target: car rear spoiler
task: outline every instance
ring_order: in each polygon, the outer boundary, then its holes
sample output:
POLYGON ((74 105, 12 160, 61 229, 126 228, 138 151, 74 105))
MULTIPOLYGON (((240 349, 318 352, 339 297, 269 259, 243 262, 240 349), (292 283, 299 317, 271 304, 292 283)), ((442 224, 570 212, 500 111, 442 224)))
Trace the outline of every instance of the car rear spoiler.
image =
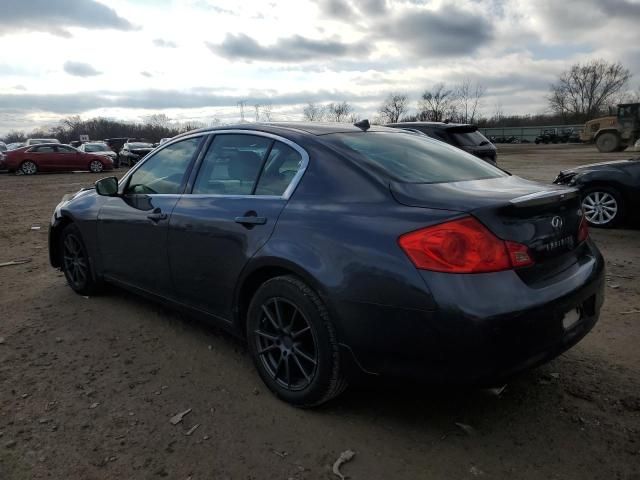
POLYGON ((579 191, 574 188, 565 188, 554 190, 537 192, 512 199, 509 203, 514 206, 519 207, 528 207, 549 204, 565 200, 579 196, 579 191))

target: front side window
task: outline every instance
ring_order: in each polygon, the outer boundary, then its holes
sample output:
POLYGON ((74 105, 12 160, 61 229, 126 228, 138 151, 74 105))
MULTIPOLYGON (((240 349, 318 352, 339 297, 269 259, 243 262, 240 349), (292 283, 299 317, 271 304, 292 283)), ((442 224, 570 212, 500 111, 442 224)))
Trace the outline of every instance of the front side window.
POLYGON ((425 137, 389 132, 331 133, 325 137, 337 151, 359 163, 367 163, 382 169, 389 177, 397 181, 411 183, 439 183, 486 179, 507 176, 503 171, 459 149, 442 142, 437 142, 425 137))
POLYGON ((75 153, 76 151, 75 149, 71 147, 61 146, 57 146, 56 148, 59 153, 75 153))
POLYGON ((173 144, 159 151, 147 159, 130 177, 125 193, 132 194, 178 194, 188 167, 202 138, 198 137, 184 140, 173 144))
POLYGON ((242 134, 223 134, 216 135, 201 165, 193 190, 193 194, 247 195, 252 194, 257 179, 265 158, 273 143, 272 139, 254 135, 242 134))

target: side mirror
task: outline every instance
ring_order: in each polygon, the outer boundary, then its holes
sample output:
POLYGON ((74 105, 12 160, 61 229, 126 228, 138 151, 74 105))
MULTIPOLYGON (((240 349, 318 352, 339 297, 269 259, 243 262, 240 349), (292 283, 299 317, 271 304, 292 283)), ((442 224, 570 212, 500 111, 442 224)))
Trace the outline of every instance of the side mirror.
POLYGON ((117 195, 118 191, 118 179, 115 177, 109 177, 98 180, 95 184, 96 191, 99 195, 108 196, 112 196, 117 195))

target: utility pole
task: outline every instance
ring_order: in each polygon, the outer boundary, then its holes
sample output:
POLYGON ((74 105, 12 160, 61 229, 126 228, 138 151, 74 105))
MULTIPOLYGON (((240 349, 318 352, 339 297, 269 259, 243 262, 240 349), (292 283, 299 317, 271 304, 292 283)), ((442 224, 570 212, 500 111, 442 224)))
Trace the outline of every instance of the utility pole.
POLYGON ((241 118, 241 122, 243 122, 245 121, 244 112, 244 108, 246 104, 246 101, 242 100, 243 101, 238 101, 237 103, 240 109, 241 118))
POLYGON ((260 109, 261 105, 257 104, 254 105, 255 111, 255 121, 258 122, 259 122, 260 116, 260 109))

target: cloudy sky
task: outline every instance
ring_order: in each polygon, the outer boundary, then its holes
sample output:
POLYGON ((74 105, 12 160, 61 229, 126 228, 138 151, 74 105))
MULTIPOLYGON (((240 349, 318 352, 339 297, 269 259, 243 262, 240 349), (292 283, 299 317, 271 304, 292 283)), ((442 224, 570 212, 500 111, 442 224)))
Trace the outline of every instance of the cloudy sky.
POLYGON ((362 117, 373 117, 380 101, 391 91, 408 92, 413 108, 423 90, 439 82, 453 84, 466 78, 480 81, 487 89, 482 111, 490 116, 499 103, 505 113, 541 113, 546 109, 544 97, 550 83, 573 62, 597 58, 622 62, 634 73, 633 86, 640 84, 640 0, 247 0, 0 0, 0 135, 14 129, 30 130, 36 126, 53 124, 66 115, 103 116, 136 121, 152 113, 164 113, 176 121, 192 120, 233 122, 239 119, 238 101, 244 101, 247 120, 255 117, 254 105, 271 104, 274 120, 299 120, 305 102, 350 101, 362 117))

